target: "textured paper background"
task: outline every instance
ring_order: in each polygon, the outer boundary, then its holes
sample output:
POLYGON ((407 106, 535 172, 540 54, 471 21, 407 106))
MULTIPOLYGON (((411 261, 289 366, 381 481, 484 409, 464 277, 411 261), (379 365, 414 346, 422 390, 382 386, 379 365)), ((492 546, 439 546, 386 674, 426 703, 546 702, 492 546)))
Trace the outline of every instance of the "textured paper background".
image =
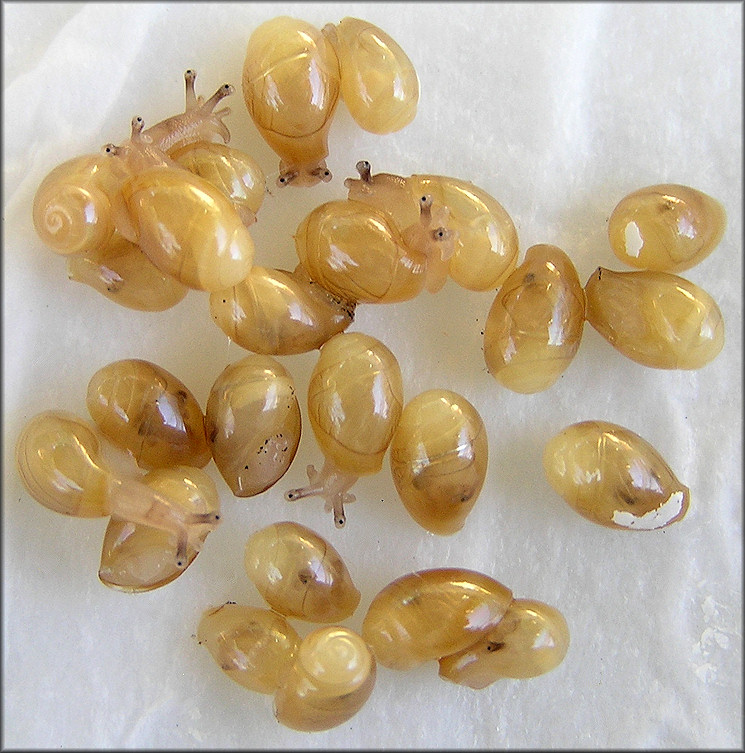
MULTIPOLYGON (((738 4, 277 4, 5 4, 4 13, 4 397, 3 592, 4 745, 15 747, 742 747, 742 471, 742 6, 738 4), (699 372, 661 371, 641 367, 620 355, 588 326, 576 360, 552 389, 532 396, 516 395, 500 387, 484 369, 481 331, 494 294, 468 292, 449 282, 440 293, 389 307, 360 306, 353 328, 381 338, 401 360, 407 401, 423 389, 444 386, 462 393, 480 410, 489 431, 490 463, 485 489, 461 533, 445 539, 428 534, 410 519, 396 496, 388 468, 359 482, 346 530, 337 531, 317 499, 294 505, 283 501, 283 490, 303 483, 305 464, 322 460, 307 424, 296 461, 276 487, 248 501, 232 497, 213 464, 208 467, 221 492, 224 520, 185 575, 152 594, 126 595, 107 589, 96 578, 105 520, 70 520, 37 505, 21 487, 13 465, 14 442, 24 422, 43 409, 62 408, 86 417, 85 391, 92 372, 113 360, 132 356, 152 360, 178 375, 204 405, 211 385, 224 366, 244 356, 210 321, 206 294, 191 291, 177 307, 158 314, 129 311, 66 279, 65 261, 42 246, 30 223, 30 207, 38 182, 59 162, 126 138, 133 114, 153 123, 182 109, 182 73, 189 66, 198 70, 198 93, 208 95, 226 80, 239 86, 246 40, 261 21, 288 12, 319 25, 350 15, 367 18, 394 35, 417 65, 422 94, 417 119, 401 133, 380 137, 360 131, 341 104, 329 136, 332 183, 309 190, 272 190, 253 229, 259 264, 288 268, 296 264, 291 234, 305 214, 324 200, 344 197, 343 180, 363 157, 379 172, 437 173, 471 180, 500 200, 517 224, 522 252, 537 241, 558 244, 571 255, 583 282, 599 264, 621 270, 606 241, 606 218, 621 196, 639 187, 665 181, 692 185, 724 201, 730 220, 720 248, 686 276, 713 294, 728 326, 724 350, 699 372), (363 595, 359 610, 346 624, 357 629, 376 591, 406 571, 441 566, 464 566, 491 574, 521 597, 534 597, 560 607, 571 628, 571 647, 564 663, 549 675, 525 681, 502 681, 480 692, 442 682, 435 663, 405 674, 381 668, 372 698, 354 719, 326 733, 299 734, 276 724, 269 697, 250 693, 227 680, 193 636, 202 610, 230 599, 260 606, 260 598, 242 570, 242 546, 252 530, 282 519, 297 520, 324 535, 339 549, 363 595), (568 424, 593 417, 626 425, 655 445, 692 492, 687 519, 663 531, 636 534, 603 529, 580 518, 551 491, 539 465, 545 440, 568 424)), ((278 160, 256 133, 238 91, 229 101, 232 144, 256 156, 273 186, 278 160)), ((304 395, 316 353, 282 359, 304 395)))

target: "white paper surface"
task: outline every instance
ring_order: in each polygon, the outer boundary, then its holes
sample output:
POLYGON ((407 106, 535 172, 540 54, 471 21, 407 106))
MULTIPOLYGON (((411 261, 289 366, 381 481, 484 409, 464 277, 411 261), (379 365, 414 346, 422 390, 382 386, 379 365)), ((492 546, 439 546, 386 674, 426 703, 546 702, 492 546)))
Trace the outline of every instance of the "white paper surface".
MULTIPOLYGON (((738 4, 407 4, 401 3, 5 4, 4 15, 4 235, 3 742, 6 747, 386 748, 391 747, 742 747, 742 334, 742 6, 738 4), (194 291, 169 312, 142 313, 120 307, 66 277, 65 260, 46 249, 34 233, 29 210, 41 179, 60 162, 127 138, 133 114, 152 124, 183 109, 183 70, 196 68, 198 93, 209 96, 225 80, 237 86, 227 121, 234 146, 253 154, 274 184, 278 161, 251 124, 239 89, 246 40, 260 22, 286 12, 320 26, 348 15, 369 19, 393 35, 412 58, 421 80, 421 100, 416 120, 401 132, 383 137, 363 132, 340 104, 330 135, 331 183, 310 189, 272 189, 252 230, 259 264, 290 269, 297 263, 291 236, 300 220, 322 201, 346 196, 342 181, 366 158, 375 172, 436 173, 473 181, 502 203, 516 222, 522 250, 543 241, 566 249, 584 282, 598 265, 623 270, 607 245, 606 220, 620 197, 641 186, 670 181, 695 186, 725 203, 729 227, 718 250, 685 274, 718 300, 727 326, 725 347, 714 362, 695 372, 653 370, 628 361, 587 325, 578 356, 556 385, 541 394, 519 395, 500 387, 484 368, 481 331, 494 295, 467 292, 449 281, 441 292, 391 306, 360 306, 352 330, 376 335, 392 349, 401 363, 407 401, 426 388, 447 387, 465 395, 479 409, 489 432, 490 462, 485 488, 461 533, 436 538, 412 522, 396 495, 388 467, 358 483, 345 530, 336 530, 318 499, 294 504, 283 501, 284 490, 305 483, 305 465, 322 461, 307 421, 295 464, 274 488, 248 501, 233 498, 212 462, 207 468, 220 489, 224 521, 189 569, 172 584, 148 594, 126 595, 102 586, 96 576, 106 520, 67 519, 38 505, 20 485, 12 457, 22 424, 40 411, 58 407, 87 418, 84 394, 93 371, 114 360, 135 356, 153 361, 180 377, 204 406, 213 381, 226 365, 246 355, 210 321, 207 295, 194 291), (472 690, 439 680, 436 662, 405 674, 381 668, 369 703, 352 720, 329 732, 303 734, 284 728, 273 717, 270 697, 248 692, 226 678, 194 636, 202 610, 227 601, 264 606, 242 568, 243 546, 252 531, 277 520, 297 520, 327 537, 342 554, 363 597, 359 609, 345 624, 358 630, 372 597, 392 579, 416 569, 456 565, 483 571, 509 586, 516 596, 540 599, 561 609, 571 629, 571 646, 563 665, 545 676, 472 690), (549 487, 540 465, 547 438, 572 422, 594 418, 619 422, 652 442, 691 491, 691 510, 683 521, 659 532, 605 530, 579 517, 549 487)), ((317 353, 282 358, 303 396, 317 353)), ((294 622, 303 635, 314 626, 294 622)))

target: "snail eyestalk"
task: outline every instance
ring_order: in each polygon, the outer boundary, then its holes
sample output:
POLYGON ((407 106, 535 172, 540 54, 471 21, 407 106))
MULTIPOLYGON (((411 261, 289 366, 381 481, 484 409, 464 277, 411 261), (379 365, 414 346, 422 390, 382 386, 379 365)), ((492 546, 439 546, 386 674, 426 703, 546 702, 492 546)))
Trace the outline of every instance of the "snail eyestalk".
POLYGON ((331 460, 326 459, 320 472, 312 465, 308 465, 306 470, 309 481, 308 486, 288 490, 285 494, 285 499, 292 502, 311 496, 319 496, 325 499, 324 511, 333 513, 335 527, 340 528, 345 527, 346 519, 344 505, 355 501, 356 497, 348 491, 358 479, 358 475, 347 473, 338 469, 331 460))

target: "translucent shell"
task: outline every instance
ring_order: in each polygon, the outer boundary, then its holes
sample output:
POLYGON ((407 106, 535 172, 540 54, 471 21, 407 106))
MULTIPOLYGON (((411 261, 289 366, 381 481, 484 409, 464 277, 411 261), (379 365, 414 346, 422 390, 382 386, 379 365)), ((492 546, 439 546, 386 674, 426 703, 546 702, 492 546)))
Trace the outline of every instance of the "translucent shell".
POLYGON ((625 356, 645 366, 663 369, 695 369, 703 367, 718 355, 724 345, 724 322, 718 305, 706 291, 686 279, 669 273, 652 271, 616 272, 599 267, 585 285, 587 305, 586 319, 605 339, 625 356))
POLYGON ((372 207, 357 201, 341 200, 324 203, 313 210, 300 224, 294 237, 298 256, 310 277, 333 294, 350 301, 365 303, 392 303, 413 299, 423 289, 426 271, 426 258, 423 253, 407 248, 399 232, 386 215, 372 207))
POLYGON ((415 117, 419 96, 419 81, 412 62, 398 44, 384 31, 367 21, 355 18, 347 17, 337 24, 329 24, 322 29, 324 34, 331 42, 339 59, 341 78, 341 95, 352 117, 364 130, 378 134, 387 134, 401 129, 410 123, 415 117))
POLYGON ((339 62, 332 46, 319 29, 301 20, 282 16, 267 21, 254 30, 249 40, 243 69, 242 86, 247 109, 262 137, 280 157, 280 175, 278 181, 281 185, 311 186, 331 178, 325 162, 328 152, 328 134, 333 114, 338 101, 340 81, 339 62))
POLYGON ((512 592, 500 583, 485 575, 474 571, 456 568, 443 568, 410 573, 395 580, 378 593, 372 601, 362 624, 362 636, 371 648, 378 662, 392 669, 410 669, 424 662, 455 653, 472 645, 496 626, 503 617, 512 599, 512 592))
POLYGON ((247 154, 219 143, 201 141, 186 145, 170 152, 170 157, 191 172, 197 174, 219 189, 231 202, 238 212, 244 225, 248 226, 254 222, 265 197, 265 176, 258 164, 247 154))
POLYGON ((212 457, 205 435, 203 414, 195 398, 180 380, 164 369, 147 361, 136 359, 125 359, 108 364, 95 373, 89 382, 86 401, 91 416, 101 431, 116 444, 131 453, 140 466, 147 469, 177 465, 203 467, 212 457))
MULTIPOLYGON (((195 558, 208 533, 215 527, 212 517, 208 523, 194 522, 186 533, 185 559, 180 563, 179 534, 176 526, 159 528, 119 517, 127 508, 121 510, 110 519, 104 538, 98 577, 105 586, 128 592, 144 592, 164 586, 179 576, 195 558)), ((217 516, 220 510, 218 494, 212 479, 203 470, 182 466, 152 470, 142 478, 142 483, 179 511, 179 515, 187 522, 191 516, 217 516)))
POLYGON ((658 271, 679 272, 694 266, 708 256, 720 242, 726 228, 726 214, 723 206, 716 200, 704 193, 684 185, 664 184, 642 188, 624 197, 614 209, 609 219, 608 234, 613 252, 621 261, 633 267, 658 271))
POLYGON ((569 646, 569 629, 563 616, 557 609, 538 601, 523 599, 514 599, 498 625, 476 643, 460 652, 439 659, 439 675, 444 679, 476 689, 482 689, 502 678, 524 679, 544 674, 555 668, 563 661, 569 646))
POLYGON ((690 499, 689 489, 678 480, 666 462, 648 442, 630 430, 612 423, 601 421, 585 421, 567 427, 548 442, 543 453, 543 464, 547 479, 555 491, 577 512, 591 521, 608 527, 635 530, 649 530, 661 528, 682 519, 688 510, 690 499))
POLYGON ((109 472, 102 459, 99 440, 92 428, 73 414, 64 411, 54 410, 41 413, 32 418, 23 428, 16 443, 16 461, 20 477, 26 489, 36 501, 56 512, 77 517, 101 517, 111 514, 111 506, 107 497, 109 472))
POLYGON ((235 682, 253 691, 269 694, 274 693, 286 679, 292 667, 301 641, 300 637, 284 617, 270 610, 227 603, 219 607, 205 611, 197 628, 197 637, 200 643, 206 647, 222 671, 235 682))
POLYGON ((106 245, 99 250, 69 257, 67 264, 69 279, 88 285, 112 301, 129 308, 144 311, 161 311, 172 307, 184 298, 189 289, 171 277, 161 272, 148 258, 137 245, 115 233, 106 245))
POLYGON ((210 295, 210 308, 213 319, 223 332, 240 346, 256 353, 272 355, 287 355, 307 352, 318 348, 334 335, 345 330, 354 320, 355 304, 340 300, 310 278, 300 264, 293 272, 254 266, 244 281, 229 289, 215 292, 210 295))
POLYGON ((361 333, 343 333, 335 336, 322 346, 319 358, 311 374, 308 393, 308 415, 316 439, 325 457, 332 459, 338 469, 358 476, 376 473, 381 469, 384 455, 391 441, 402 411, 403 401, 403 386, 400 368, 394 355, 384 344, 375 338, 361 333))
POLYGON ((269 488, 283 476, 294 459, 301 436, 301 415, 291 375, 282 365, 269 356, 254 354, 226 367, 214 383, 207 402, 205 417, 205 430, 217 467, 234 494, 239 497, 249 497, 260 493, 269 488))
POLYGON ((244 561, 248 576, 270 607, 281 614, 312 622, 329 623, 345 619, 354 612, 360 601, 360 595, 340 555, 329 542, 305 526, 292 522, 279 522, 266 527, 253 534, 247 541, 244 561))
POLYGON ((503 283, 489 311, 484 330, 484 356, 489 372, 504 386, 519 393, 534 393, 548 388, 557 380, 569 365, 579 347, 584 324, 585 306, 584 293, 573 264, 562 250, 554 246, 543 244, 528 248, 523 262, 503 283))
POLYGON ((300 645, 295 662, 286 681, 278 689, 274 701, 275 716, 281 724, 299 731, 320 731, 333 728, 350 719, 360 710, 369 697, 374 687, 376 676, 376 665, 375 660, 362 638, 352 630, 338 626, 318 628, 305 637, 300 645))
POLYGON ((397 490, 406 508, 414 520, 426 529, 439 535, 449 535, 461 529, 479 494, 484 483, 488 458, 488 443, 486 430, 478 412, 465 398, 449 390, 436 389, 421 393, 405 406, 391 444, 390 461, 393 479, 397 490))
POLYGON ((139 246, 157 267, 190 288, 212 291, 231 287, 244 279, 251 270, 254 252, 253 241, 229 199, 208 181, 187 171, 163 167, 156 167, 139 172, 122 186, 122 196, 137 231, 139 246))

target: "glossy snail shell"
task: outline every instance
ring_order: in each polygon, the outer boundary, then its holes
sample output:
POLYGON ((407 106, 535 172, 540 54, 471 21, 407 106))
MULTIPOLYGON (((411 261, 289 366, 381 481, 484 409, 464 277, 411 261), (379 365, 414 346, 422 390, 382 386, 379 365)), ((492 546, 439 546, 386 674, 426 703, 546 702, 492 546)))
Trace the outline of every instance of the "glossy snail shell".
POLYGON ((549 388, 568 367, 579 347, 584 326, 585 304, 584 292, 572 262, 562 250, 552 245, 542 244, 528 248, 522 264, 511 273, 498 292, 487 316, 484 333, 484 356, 489 372, 504 386, 519 393, 535 393, 549 388))
POLYGON ((282 616, 268 609, 226 603, 219 607, 205 611, 198 625, 197 636, 199 643, 206 647, 221 670, 234 681, 250 690, 271 695, 284 683, 293 665, 301 640, 297 633, 282 616))
POLYGON ((338 626, 318 628, 306 636, 301 642, 296 659, 286 681, 280 685, 274 700, 275 716, 280 723, 295 730, 306 731, 319 731, 333 728, 348 720, 360 710, 369 697, 374 687, 376 676, 376 662, 362 638, 349 628, 338 626))
POLYGON ((205 415, 205 431, 217 467, 235 495, 241 497, 253 496, 266 490, 282 477, 294 459, 301 436, 301 414, 296 396, 294 382, 289 372, 272 357, 254 354, 226 367, 215 381, 208 398, 205 415))
POLYGON ((384 455, 391 441, 402 411, 403 401, 403 386, 400 368, 394 354, 381 342, 367 334, 346 332, 335 336, 322 346, 319 358, 311 374, 308 392, 308 415, 316 439, 325 457, 330 458, 338 469, 358 476, 376 473, 381 469, 384 455))
POLYGON ((256 353, 271 355, 287 355, 307 352, 318 348, 334 335, 345 330, 354 320, 355 305, 333 296, 320 285, 309 278, 303 267, 299 265, 293 272, 254 266, 245 280, 231 288, 210 294, 210 309, 213 319, 223 332, 241 347, 256 353))
POLYGON ((153 363, 138 359, 125 359, 105 365, 93 375, 88 386, 86 401, 91 416, 101 432, 121 448, 129 451, 140 466, 147 469, 177 465, 203 467, 212 457, 205 435, 203 414, 198 402, 182 382, 169 372, 153 363))
POLYGON ((144 252, 159 269, 190 288, 212 291, 230 287, 245 279, 251 269, 254 252, 253 241, 237 212, 227 197, 205 179, 188 171, 166 167, 154 167, 135 174, 122 186, 122 196, 137 231, 138 242, 144 252))
POLYGON ((313 210, 300 224, 294 237, 299 259, 311 278, 335 295, 349 301, 364 303, 393 303, 415 298, 423 288, 426 271, 426 256, 406 246, 400 233, 385 214, 361 202, 348 200, 326 202, 313 210))
POLYGON ((461 529, 481 490, 485 479, 488 457, 488 443, 486 429, 480 416, 472 404, 463 397, 449 390, 437 389, 420 393, 404 407, 391 443, 390 462, 393 479, 399 495, 412 518, 424 528, 436 534, 449 535, 461 529))
POLYGON ((323 33, 332 43, 339 61, 341 80, 341 95, 352 117, 363 130, 378 134, 386 134, 400 130, 415 118, 419 96, 419 81, 413 64, 401 47, 386 32, 369 22, 357 18, 347 17, 337 24, 329 24, 323 28, 323 33))
POLYGON ((246 544, 244 562, 248 577, 271 608, 283 615, 313 622, 329 623, 346 619, 354 612, 360 601, 360 595, 340 554, 329 542, 310 529, 297 523, 286 521, 270 525, 252 534, 246 544))
POLYGON ((616 272, 600 267, 589 279, 585 286, 587 304, 586 319, 607 341, 628 358, 645 366, 662 369, 697 369, 703 367, 718 355, 724 345, 724 324, 721 312, 716 302, 705 290, 684 278, 665 272, 646 271, 616 272))
POLYGON ((393 581, 374 597, 362 624, 362 636, 371 648, 378 662, 391 669, 410 669, 426 661, 453 654, 475 643, 499 623, 512 600, 512 591, 490 577, 474 571, 457 568, 441 568, 410 573, 393 581))
POLYGON ((544 674, 555 668, 563 661, 569 646, 569 631, 565 618, 557 609, 539 601, 524 599, 514 599, 500 622, 488 633, 476 643, 468 648, 439 660, 439 675, 444 679, 476 689, 482 689, 502 678, 524 679, 544 674))
POLYGON ((689 508, 690 490, 678 480, 667 463, 653 446, 637 434, 619 425, 604 421, 585 421, 568 426, 548 442, 543 452, 543 464, 547 479, 555 491, 580 515, 601 525, 632 530, 651 530, 661 528, 682 519, 689 508))
POLYGON ((726 228, 726 214, 723 206, 711 196, 690 187, 676 184, 663 184, 642 188, 627 195, 615 207, 608 221, 608 234, 612 251, 623 262, 633 267, 658 271, 679 272, 694 266, 708 256, 720 242, 726 228))

